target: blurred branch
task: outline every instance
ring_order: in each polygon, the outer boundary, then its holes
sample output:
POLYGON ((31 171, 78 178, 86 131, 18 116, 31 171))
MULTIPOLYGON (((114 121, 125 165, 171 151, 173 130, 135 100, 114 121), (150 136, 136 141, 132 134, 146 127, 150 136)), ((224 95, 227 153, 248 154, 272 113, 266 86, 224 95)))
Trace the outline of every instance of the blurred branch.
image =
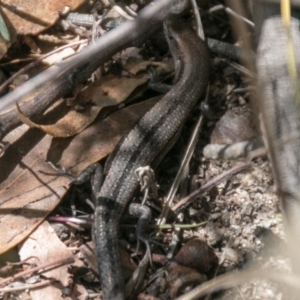
MULTIPOLYGON (((135 20, 126 22, 120 26, 102 36, 95 43, 88 46, 81 52, 72 58, 58 65, 51 67, 28 81, 8 94, 2 97, 0 103, 0 111, 6 107, 26 97, 30 97, 31 109, 29 108, 27 103, 22 105, 22 111, 30 117, 39 115, 49 107, 56 100, 71 92, 78 84, 87 80, 90 75, 94 71, 119 51, 129 46, 139 44, 145 41, 161 24, 167 15, 169 6, 174 1, 170 0, 164 1, 156 1, 142 10, 135 20)), ((0 139, 8 132, 20 124, 16 110, 12 110, 8 116, 4 114, 0 115, 0 139)))

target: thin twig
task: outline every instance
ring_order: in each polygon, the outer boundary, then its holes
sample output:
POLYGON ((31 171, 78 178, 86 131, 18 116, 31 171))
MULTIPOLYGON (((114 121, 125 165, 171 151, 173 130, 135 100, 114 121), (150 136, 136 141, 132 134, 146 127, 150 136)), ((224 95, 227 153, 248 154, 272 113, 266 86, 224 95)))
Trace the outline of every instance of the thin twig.
POLYGON ((22 286, 7 288, 0 288, 0 293, 14 292, 19 291, 25 290, 29 289, 30 290, 42 287, 49 285, 53 282, 58 281, 54 279, 50 279, 48 280, 44 280, 44 281, 33 284, 25 284, 22 286))
POLYGON ((123 17, 128 20, 132 20, 135 19, 131 16, 124 10, 120 6, 116 4, 114 0, 108 0, 114 10, 122 17, 123 17))
POLYGON ((197 0, 190 0, 193 8, 193 10, 197 25, 197 35, 203 40, 205 40, 205 37, 202 23, 198 7, 196 1, 197 0))
POLYGON ((68 258, 56 260, 57 261, 48 262, 44 264, 42 264, 36 267, 23 271, 4 279, 0 281, 0 285, 8 284, 8 283, 13 281, 16 279, 24 276, 37 271, 41 271, 43 269, 56 266, 61 266, 67 264, 73 263, 74 261, 75 260, 71 257, 68 257, 68 258))
POLYGON ((156 224, 161 225, 165 224, 167 215, 173 201, 176 192, 183 177, 184 172, 186 168, 186 167, 189 163, 195 148, 198 139, 197 138, 202 127, 203 121, 203 115, 201 114, 198 119, 197 123, 194 129, 187 148, 181 164, 179 169, 177 173, 171 188, 169 192, 160 218, 156 224))
POLYGON ((253 28, 254 28, 254 23, 251 21, 242 16, 234 11, 230 8, 222 4, 212 7, 209 11, 211 13, 212 13, 216 11, 223 10, 229 15, 239 20, 241 20, 253 28))
POLYGON ((188 206, 189 204, 193 202, 195 198, 202 194, 206 191, 219 184, 224 181, 228 180, 233 176, 239 173, 248 169, 248 168, 252 165, 248 162, 244 163, 239 163, 235 166, 229 170, 225 172, 208 182, 204 185, 189 195, 178 202, 172 209, 176 214, 181 210, 188 206))

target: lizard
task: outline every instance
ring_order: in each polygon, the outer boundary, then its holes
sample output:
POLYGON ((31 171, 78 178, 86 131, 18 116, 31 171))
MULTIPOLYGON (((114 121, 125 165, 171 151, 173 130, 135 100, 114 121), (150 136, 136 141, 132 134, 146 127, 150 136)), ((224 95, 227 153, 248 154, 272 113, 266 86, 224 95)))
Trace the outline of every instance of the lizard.
POLYGON ((153 107, 152 107, 118 144, 116 153, 112 160, 105 179, 100 191, 97 195, 94 219, 94 234, 101 285, 104 299, 124 299, 124 284, 122 276, 118 245, 118 226, 120 218, 124 210, 138 186, 138 182, 134 173, 137 168, 151 164, 160 153, 180 130, 183 124, 196 104, 207 85, 209 77, 210 61, 209 52, 206 45, 189 26, 171 16, 164 23, 165 34, 175 63, 175 68, 178 80, 171 90, 153 107))

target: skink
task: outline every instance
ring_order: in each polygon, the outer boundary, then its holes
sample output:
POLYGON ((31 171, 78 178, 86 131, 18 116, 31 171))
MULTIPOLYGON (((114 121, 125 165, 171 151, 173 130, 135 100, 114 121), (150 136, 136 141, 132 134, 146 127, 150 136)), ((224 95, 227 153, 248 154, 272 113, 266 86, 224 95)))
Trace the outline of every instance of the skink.
POLYGON ((180 129, 194 107, 206 86, 208 81, 210 65, 210 57, 205 43, 188 26, 176 19, 170 18, 165 22, 164 27, 169 46, 175 61, 175 65, 179 80, 175 85, 132 129, 121 141, 118 146, 118 150, 111 164, 102 187, 96 198, 96 203, 94 227, 94 231, 99 269, 103 294, 103 299, 124 299, 124 284, 122 276, 118 245, 118 224, 124 209, 139 185, 134 173, 138 167, 151 164, 155 158, 168 144, 172 138, 180 129))

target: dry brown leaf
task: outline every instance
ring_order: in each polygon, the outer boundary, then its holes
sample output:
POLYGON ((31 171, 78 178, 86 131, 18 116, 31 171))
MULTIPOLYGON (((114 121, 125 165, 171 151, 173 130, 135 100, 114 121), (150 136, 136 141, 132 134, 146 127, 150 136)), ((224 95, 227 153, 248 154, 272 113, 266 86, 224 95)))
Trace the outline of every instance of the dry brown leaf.
POLYGON ((53 0, 49 1, 23 0, 1 0, 1 6, 2 10, 1 13, 9 29, 14 29, 9 31, 10 33, 14 31, 18 34, 22 34, 24 35, 28 34, 35 35, 39 33, 43 30, 54 24, 58 20, 59 16, 59 12, 63 10, 65 6, 69 6, 72 12, 78 7, 86 1, 82 0, 53 0))
POLYGON ((94 106, 88 107, 82 112, 77 112, 73 110, 68 112, 65 116, 52 125, 40 125, 31 121, 28 117, 23 114, 18 105, 17 104, 18 114, 21 121, 25 124, 33 128, 37 128, 50 135, 54 137, 69 137, 75 135, 83 130, 94 121, 98 114, 101 108, 94 106))
POLYGON ((116 75, 110 74, 101 78, 87 87, 88 88, 84 90, 78 94, 77 98, 81 103, 83 102, 92 103, 96 105, 101 107, 112 106, 119 104, 127 99, 132 93, 136 88, 144 84, 149 80, 150 76, 147 72, 134 77, 116 77, 116 75))
POLYGON ((40 125, 33 122, 23 114, 18 105, 18 113, 21 121, 31 127, 37 128, 54 137, 70 137, 82 131, 94 121, 103 107, 114 106, 126 100, 131 93, 139 86, 145 83, 149 80, 149 74, 142 74, 133 78, 127 77, 117 77, 112 74, 105 76, 88 86, 86 89, 79 93, 74 101, 79 102, 91 103, 97 106, 92 106, 86 107, 84 111, 77 112, 73 110, 68 112, 65 116, 58 120, 55 124, 47 125, 40 125))
POLYGON ((107 156, 112 150, 124 132, 152 107, 158 99, 154 99, 137 105, 114 112, 106 119, 98 120, 85 130, 73 138, 62 139, 54 138, 35 129, 28 130, 26 125, 21 126, 9 134, 4 141, 12 144, 0 159, 0 220, 1 224, 0 231, 0 254, 8 250, 22 241, 33 231, 56 206, 68 188, 69 179, 61 176, 50 176, 56 172, 45 162, 49 161, 67 168, 76 176, 91 164, 107 156))
MULTIPOLYGON (((19 253, 21 260, 26 260, 27 263, 38 265, 51 263, 60 260, 64 260, 68 258, 73 258, 80 265, 79 259, 74 256, 71 251, 67 249, 66 245, 58 238, 53 228, 45 221, 39 226, 21 246, 19 253)), ((52 268, 48 271, 42 273, 44 277, 57 280, 61 283, 62 287, 67 287, 71 285, 72 281, 72 277, 68 270, 70 264, 66 264, 52 268)), ((51 285, 38 289, 34 289, 30 291, 31 298, 34 300, 44 299, 69 299, 67 298, 63 298, 61 290, 51 285)))
MULTIPOLYGON (((25 241, 20 246, 19 254, 21 261, 25 261, 33 265, 38 265, 50 263, 54 262, 58 260, 64 260, 70 258, 78 260, 66 246, 57 236, 54 230, 46 220, 30 235, 30 238, 25 241)), ((71 276, 68 271, 69 264, 66 264, 59 267, 55 267, 50 269, 49 271, 43 272, 43 276, 47 278, 52 278, 56 280, 61 282, 63 286, 68 286, 71 279, 71 276)))

